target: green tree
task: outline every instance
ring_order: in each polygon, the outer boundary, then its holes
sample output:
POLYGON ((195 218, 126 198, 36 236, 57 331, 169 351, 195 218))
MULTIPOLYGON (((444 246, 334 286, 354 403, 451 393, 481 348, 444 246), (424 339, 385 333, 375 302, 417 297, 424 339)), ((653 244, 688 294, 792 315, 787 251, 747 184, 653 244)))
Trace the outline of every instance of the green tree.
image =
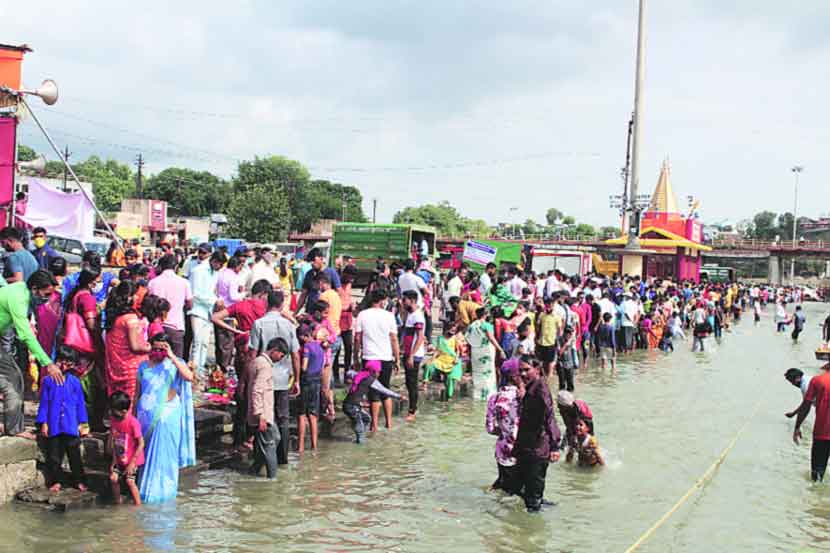
POLYGON ((281 190, 287 199, 290 215, 289 230, 306 231, 319 216, 317 208, 308 200, 310 177, 308 170, 299 162, 280 156, 273 155, 266 157, 257 157, 251 161, 244 161, 239 164, 236 178, 233 180, 234 196, 244 193, 254 188, 262 189, 261 185, 265 185, 268 190, 281 190))
POLYGON ((769 211, 762 211, 754 216, 752 221, 747 229, 748 237, 763 240, 773 240, 778 233, 777 226, 778 217, 776 213, 769 211))
POLYGON ((346 220, 352 222, 365 222, 365 217, 362 206, 363 200, 361 193, 356 187, 333 183, 326 180, 312 180, 307 189, 307 199, 310 203, 309 208, 312 212, 313 220, 324 219, 332 219, 341 220, 343 216, 343 206, 344 200, 346 205, 346 220))
POLYGON ((241 190, 234 193, 227 210, 229 222, 229 233, 233 236, 250 241, 268 242, 273 241, 284 241, 289 231, 289 202, 288 195, 283 185, 272 181, 247 185, 241 190))
POLYGON ((86 160, 72 166, 79 179, 92 183, 95 203, 102 212, 112 212, 120 210, 120 203, 122 199, 132 197, 135 192, 135 183, 133 173, 129 166, 111 159, 104 161, 97 156, 91 156, 86 160))
POLYGON ((572 233, 581 238, 584 237, 593 237, 597 235, 597 231, 592 225, 584 223, 577 224, 575 228, 572 233))
POLYGON ((556 225, 558 221, 564 218, 564 213, 560 210, 556 208, 549 208, 546 212, 545 218, 546 218, 547 225, 552 226, 556 225))
POLYGON ((576 221, 574 217, 572 216, 564 216, 561 220, 561 224, 568 226, 571 225, 575 225, 576 221))
POLYGON ((210 172, 200 171, 184 168, 171 167, 164 170, 148 179, 144 188, 144 197, 167 201, 171 210, 185 216, 206 216, 212 213, 223 213, 226 209, 229 202, 231 188, 229 184, 210 172))
POLYGON ((599 237, 605 239, 619 237, 621 233, 620 232, 620 228, 617 226, 602 226, 599 230, 599 237))
POLYGON ((541 233, 543 230, 543 228, 531 219, 527 219, 522 226, 523 232, 527 235, 533 235, 541 233))
POLYGON ((470 221, 462 216, 449 202, 444 201, 437 204, 429 204, 417 207, 408 207, 396 213, 393 219, 393 223, 403 223, 429 225, 435 228, 439 235, 446 236, 464 236, 470 225, 470 221))
POLYGON ((465 234, 471 238, 487 238, 493 233, 493 229, 482 219, 475 219, 471 220, 467 220, 465 234))
POLYGON ((37 156, 36 151, 33 149, 23 144, 18 144, 17 159, 18 162, 24 162, 34 160, 37 156))

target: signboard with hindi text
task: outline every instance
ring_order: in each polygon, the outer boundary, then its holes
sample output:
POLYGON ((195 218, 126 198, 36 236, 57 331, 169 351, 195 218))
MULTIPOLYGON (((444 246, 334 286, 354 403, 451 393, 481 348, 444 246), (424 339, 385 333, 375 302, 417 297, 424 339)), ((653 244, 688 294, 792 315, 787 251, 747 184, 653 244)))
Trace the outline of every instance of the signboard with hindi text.
POLYGON ((469 239, 465 244, 463 255, 464 260, 480 265, 485 266, 490 263, 495 261, 498 250, 496 247, 469 239))

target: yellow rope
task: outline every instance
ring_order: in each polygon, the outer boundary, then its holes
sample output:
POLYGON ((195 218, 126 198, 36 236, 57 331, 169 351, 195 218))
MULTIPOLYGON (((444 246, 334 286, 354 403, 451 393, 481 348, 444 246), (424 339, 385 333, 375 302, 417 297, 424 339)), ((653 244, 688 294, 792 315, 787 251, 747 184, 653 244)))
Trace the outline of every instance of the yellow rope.
POLYGON ((721 454, 703 474, 679 500, 633 544, 627 549, 625 553, 632 553, 638 549, 646 541, 709 479, 714 472, 724 461, 726 457, 733 448, 742 434, 757 412, 761 404, 760 397, 752 413, 747 419, 721 454))

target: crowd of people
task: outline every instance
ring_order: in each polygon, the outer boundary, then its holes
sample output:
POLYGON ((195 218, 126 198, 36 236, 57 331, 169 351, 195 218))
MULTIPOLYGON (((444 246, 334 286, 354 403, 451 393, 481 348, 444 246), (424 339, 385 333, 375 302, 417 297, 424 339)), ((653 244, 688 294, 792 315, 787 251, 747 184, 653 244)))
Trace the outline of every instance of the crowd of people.
MULTIPOLYGON (((318 447, 319 419, 334 420, 338 407, 334 390, 344 389, 340 409, 349 420, 358 445, 379 428, 381 412, 386 429, 393 425, 393 374, 403 372, 408 422, 416 422, 421 391, 431 381, 444 383, 449 398, 463 381, 474 399, 487 402, 486 430, 496 436, 497 489, 523 497, 528 511, 537 512, 545 505, 544 484, 548 465, 561 457, 587 468, 604 465, 590 407, 575 395, 579 370, 592 362, 603 368, 639 348, 671 353, 675 341, 691 336, 694 351, 706 351, 710 336, 717 340, 751 308, 758 323, 767 303, 794 301, 798 290, 736 284, 700 284, 651 278, 586 275, 583 279, 554 271, 540 276, 516 266, 500 268, 491 262, 478 273, 466 265, 441 275, 422 252, 398 265, 379 259, 360 302, 353 288, 359 275, 352 258, 341 258, 329 267, 321 251, 312 248, 302 259, 290 259, 266 248, 243 248, 231 253, 201 243, 190 256, 165 244, 143 250, 112 248, 106 270, 93 252, 84 255, 80 270, 68 275, 66 262, 46 245, 46 229, 33 229, 33 252, 26 249, 18 229, 0 230, 0 241, 8 253, 0 295, 0 391, 4 396, 5 434, 33 438, 23 427, 23 390, 27 380, 39 391, 38 431, 46 440, 49 485, 56 491, 62 486, 61 462, 68 455, 74 486, 86 488, 79 439, 89 431, 108 432, 113 455, 110 470, 114 496, 120 500, 123 484, 135 503, 163 501, 175 495, 179 468, 195 463, 193 396, 222 387, 235 404, 234 446, 253 455, 252 473, 275 477, 279 466, 288 463, 291 403, 295 399, 299 453, 318 447), (564 436, 559 432, 554 405, 564 425, 564 436), (208 365, 211 343, 215 363, 208 365)), ((799 310, 783 322, 794 326, 794 341, 806 321, 799 310)))

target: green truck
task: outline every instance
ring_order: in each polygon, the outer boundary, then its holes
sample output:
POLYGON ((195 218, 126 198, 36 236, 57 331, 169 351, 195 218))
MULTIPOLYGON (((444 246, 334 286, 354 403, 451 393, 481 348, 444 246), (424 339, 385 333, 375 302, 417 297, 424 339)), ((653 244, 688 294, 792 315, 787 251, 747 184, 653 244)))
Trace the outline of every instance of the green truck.
POLYGON ((331 261, 340 256, 349 256, 353 258, 359 273, 358 281, 364 282, 376 267, 377 259, 382 258, 386 264, 395 262, 402 263, 421 250, 423 241, 426 241, 429 257, 434 259, 436 252, 436 233, 434 228, 426 226, 406 224, 345 223, 335 223, 331 252, 331 261))

